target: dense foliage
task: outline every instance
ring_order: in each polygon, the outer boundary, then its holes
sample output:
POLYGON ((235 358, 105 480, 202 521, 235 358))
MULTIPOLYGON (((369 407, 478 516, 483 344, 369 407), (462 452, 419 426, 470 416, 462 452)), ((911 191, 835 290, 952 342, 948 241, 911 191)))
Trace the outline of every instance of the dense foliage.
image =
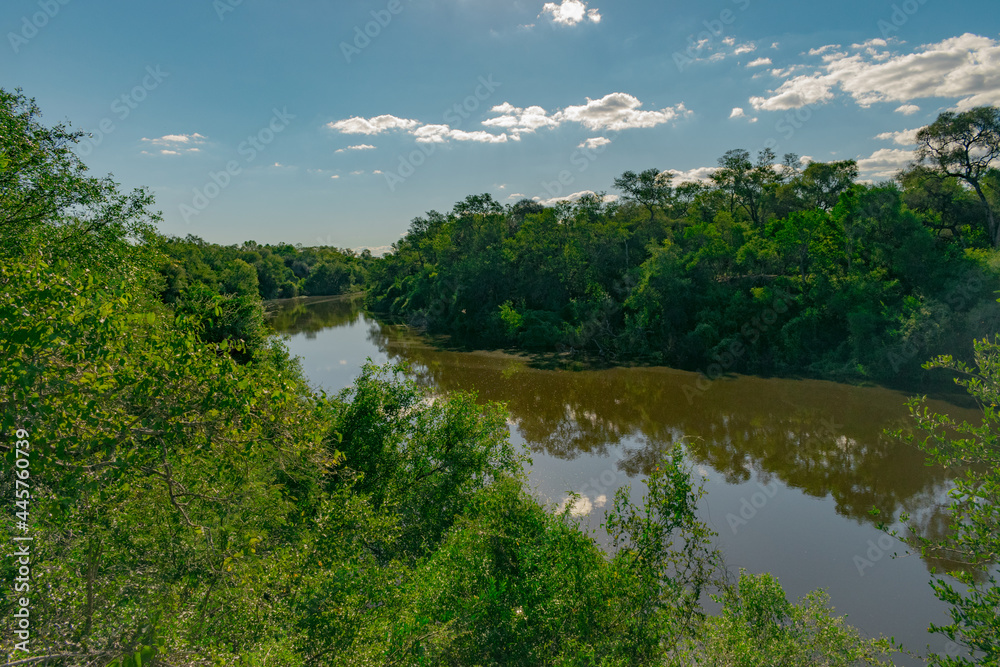
POLYGON ((924 554, 943 557, 961 566, 953 574, 964 588, 945 578, 936 578, 932 584, 936 596, 950 605, 951 623, 931 628, 965 651, 932 656, 931 664, 943 667, 965 667, 973 665, 1000 666, 1000 583, 997 579, 997 565, 1000 560, 1000 401, 1000 338, 976 340, 974 363, 966 364, 945 354, 927 365, 947 369, 957 374, 955 382, 975 398, 983 413, 980 423, 959 422, 946 415, 930 412, 925 404, 926 398, 910 400, 912 418, 925 436, 918 438, 912 434, 906 437, 928 454, 928 463, 960 472, 949 493, 951 518, 944 538, 928 536, 926 527, 918 525, 905 514, 899 518, 910 529, 907 540, 924 554))
MULTIPOLYGON (((772 577, 747 575, 727 585, 708 530, 694 514, 701 493, 684 467, 680 449, 665 454, 648 478, 644 502, 632 504, 628 488, 620 489, 605 522, 614 547, 605 553, 567 511, 551 513, 525 491, 520 456, 508 442, 503 408, 461 393, 432 397, 396 369, 366 366, 354 386, 334 398, 313 390, 279 341, 264 336, 246 360, 247 339, 221 330, 208 337, 203 315, 163 301, 163 240, 155 235, 145 193, 122 195, 110 179, 91 179, 71 149, 78 135, 61 126, 45 129, 31 100, 0 90, 3 175, 0 190, 0 496, 12 501, 21 489, 25 528, 4 521, 0 540, 31 536, 29 587, 18 592, 5 585, 0 605, 4 653, 21 664, 139 667, 143 665, 415 665, 878 664, 890 642, 862 638, 826 609, 821 595, 791 605, 772 577), (30 646, 17 649, 15 610, 30 608, 30 646), (708 592, 719 596, 721 615, 706 616, 700 602, 708 592)), ((0 564, 5 582, 19 576, 19 560, 8 556, 0 564)), ((233 272, 251 275, 234 261, 233 272)))
POLYGON ((359 255, 353 251, 324 246, 305 247, 282 244, 274 246, 248 241, 239 246, 220 246, 190 235, 184 238, 168 238, 163 240, 161 249, 167 257, 160 269, 165 281, 163 296, 168 303, 174 303, 188 289, 196 285, 204 285, 221 294, 258 294, 264 300, 290 297, 335 295, 356 291, 363 285, 368 264, 373 259, 367 249, 359 255))
MULTIPOLYGON (((779 165, 768 150, 753 159, 747 151, 733 150, 722 157, 710 183, 673 184, 670 171, 627 172, 614 182, 621 198, 594 195, 548 207, 526 200, 504 207, 487 195, 469 197, 447 214, 433 212, 416 219, 390 255, 372 265, 367 294, 368 306, 476 346, 506 346, 539 351, 585 352, 612 360, 638 359, 701 371, 712 379, 728 371, 795 373, 904 382, 922 373, 921 360, 943 352, 971 358, 971 341, 998 329, 1000 313, 992 295, 1000 286, 1000 259, 992 247, 993 211, 1000 203, 1000 173, 986 162, 974 170, 975 189, 932 158, 900 175, 898 183, 858 183, 853 161, 805 164, 792 154, 779 165)), ((929 130, 920 136, 930 145, 953 128, 929 130)))
POLYGON ((219 246, 190 235, 185 238, 160 238, 158 268, 162 283, 159 288, 161 299, 179 313, 189 315, 202 324, 201 340, 217 343, 227 340, 243 340, 244 346, 232 354, 238 361, 249 362, 263 345, 268 333, 260 300, 300 296, 338 295, 358 290, 363 283, 367 266, 373 259, 367 250, 361 254, 329 247, 301 247, 284 244, 276 246, 262 245, 249 241, 239 246, 219 246))

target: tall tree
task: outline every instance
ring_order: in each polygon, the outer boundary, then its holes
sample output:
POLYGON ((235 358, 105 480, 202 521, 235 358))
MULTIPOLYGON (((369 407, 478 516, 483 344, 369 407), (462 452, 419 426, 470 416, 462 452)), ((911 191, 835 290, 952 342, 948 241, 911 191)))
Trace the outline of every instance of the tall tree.
POLYGON ((672 176, 669 172, 662 172, 658 169, 653 168, 637 173, 628 170, 614 180, 614 187, 624 193, 624 199, 632 202, 647 209, 649 213, 649 220, 653 218, 655 208, 667 206, 671 201, 673 192, 671 184, 672 176))
POLYGON ((946 112, 941 114, 935 122, 919 131, 917 135, 918 147, 916 154, 919 161, 930 163, 943 173, 966 182, 977 193, 986 215, 986 229, 993 247, 1000 248, 1000 232, 995 215, 984 191, 982 180, 992 164, 1000 155, 1000 107, 977 107, 964 112, 946 112))
POLYGON ((741 208, 749 217, 755 227, 762 228, 765 221, 768 202, 775 188, 780 181, 780 177, 774 167, 775 154, 770 148, 759 151, 756 162, 752 161, 749 152, 743 149, 735 149, 729 151, 719 159, 719 168, 712 177, 718 186, 730 194, 730 213, 734 214, 741 208))

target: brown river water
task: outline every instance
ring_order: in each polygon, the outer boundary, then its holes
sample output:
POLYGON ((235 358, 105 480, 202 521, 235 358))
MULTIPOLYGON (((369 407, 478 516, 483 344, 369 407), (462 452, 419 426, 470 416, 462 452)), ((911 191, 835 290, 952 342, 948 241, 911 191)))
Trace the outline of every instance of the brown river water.
MULTIPOLYGON (((922 452, 885 434, 885 430, 908 427, 907 394, 881 387, 859 387, 825 381, 734 376, 709 382, 698 374, 659 367, 634 367, 593 370, 550 369, 528 358, 493 352, 464 352, 438 347, 405 326, 382 324, 361 311, 357 297, 322 298, 269 302, 272 326, 289 337, 287 344, 314 385, 333 393, 351 384, 365 360, 410 362, 414 377, 437 391, 475 391, 480 400, 507 403, 512 442, 530 449, 529 482, 540 501, 563 506, 570 490, 581 495, 572 511, 598 532, 607 506, 618 488, 629 484, 635 501, 642 497, 644 474, 665 450, 682 443, 694 474, 702 477, 707 493, 701 504, 701 517, 718 535, 716 542, 731 569, 775 574, 793 601, 817 588, 826 589, 837 612, 868 635, 890 635, 916 654, 955 652, 945 637, 926 633, 929 622, 947 623, 947 607, 933 597, 930 569, 947 570, 949 563, 925 559, 879 531, 870 510, 878 506, 883 518, 906 512, 932 536, 946 529, 949 472, 925 465, 922 452)), ((978 420, 973 406, 930 399, 928 407, 959 419, 978 420)), ((897 664, 920 664, 904 655, 897 664)))

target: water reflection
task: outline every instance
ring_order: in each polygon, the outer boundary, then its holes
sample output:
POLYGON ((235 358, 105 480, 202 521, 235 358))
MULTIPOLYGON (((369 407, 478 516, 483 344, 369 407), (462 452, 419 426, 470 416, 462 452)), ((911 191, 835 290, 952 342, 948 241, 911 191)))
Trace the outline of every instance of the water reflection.
MULTIPOLYGON (((883 633, 918 651, 932 641, 931 651, 944 652, 944 639, 926 634, 928 623, 948 623, 948 606, 936 599, 928 585, 928 568, 947 570, 950 563, 917 556, 893 558, 891 553, 907 551, 879 531, 868 509, 877 505, 885 516, 908 512, 926 536, 944 535, 951 520, 946 510, 951 480, 946 470, 925 466, 922 453, 883 434, 884 428, 908 423, 905 394, 880 388, 858 388, 828 382, 740 377, 714 382, 706 392, 684 391, 698 380, 695 374, 661 368, 625 368, 568 372, 541 369, 535 360, 485 352, 464 353, 433 346, 404 327, 382 325, 360 312, 359 298, 320 298, 270 302, 271 322, 279 332, 290 334, 287 344, 315 385, 334 392, 353 383, 364 360, 409 362, 418 380, 438 390, 476 391, 482 400, 506 402, 511 416, 512 438, 534 450, 528 485, 540 499, 558 505, 572 488, 585 499, 581 514, 600 542, 600 518, 618 488, 630 483, 632 500, 640 500, 643 486, 635 483, 676 443, 683 442, 694 468, 708 478, 699 516, 718 533, 716 541, 731 568, 776 574, 792 600, 818 588, 826 588, 838 613, 870 635, 883 633)), ((932 400, 929 407, 961 419, 976 419, 977 412, 932 400)), ((919 664, 905 657, 896 664, 919 664)))
MULTIPOLYGON (((925 466, 923 453, 884 434, 885 428, 910 427, 904 394, 883 388, 850 386, 821 381, 739 377, 717 380, 705 392, 691 392, 698 375, 665 368, 618 368, 569 372, 536 369, 520 358, 491 353, 464 354, 431 345, 407 328, 379 323, 361 316, 359 298, 324 298, 270 303, 272 325, 279 331, 314 339, 319 332, 330 327, 368 325, 367 341, 388 360, 409 362, 418 381, 442 390, 476 391, 481 400, 505 402, 517 432, 534 452, 564 460, 615 457, 617 470, 632 478, 644 475, 659 459, 663 451, 683 441, 693 464, 715 471, 725 484, 738 485, 753 481, 768 483, 772 479, 815 499, 831 499, 837 514, 869 527, 876 525, 871 507, 882 509, 881 520, 907 512, 931 537, 943 535, 949 523, 946 492, 951 487, 947 470, 925 466)), ((960 419, 976 419, 976 411, 932 400, 928 407, 960 419)), ((948 569, 948 562, 927 559, 926 566, 948 569)))
MULTIPOLYGON (((832 498, 837 514, 870 525, 905 512, 926 529, 925 536, 941 536, 948 527, 949 471, 926 465, 922 452, 883 433, 887 429, 911 429, 903 393, 876 387, 855 387, 824 381, 737 377, 715 381, 706 392, 691 393, 697 374, 662 368, 625 368, 571 372, 534 369, 520 359, 494 353, 461 354, 434 347, 404 328, 371 322, 369 338, 390 360, 410 362, 421 381, 444 390, 476 391, 483 400, 504 401, 520 434, 533 451, 568 460, 581 456, 608 456, 611 449, 623 448, 625 455, 617 467, 632 478, 647 473, 666 449, 683 440, 693 462, 718 472, 728 485, 776 478, 788 487, 815 498, 832 498), (883 511, 879 520, 869 514, 873 506, 883 511)), ((932 399, 929 409, 948 413, 958 419, 976 419, 976 411, 932 399)), ((928 567, 947 568, 948 562, 935 559, 928 567)))
POLYGON ((360 295, 288 299, 266 302, 265 307, 269 322, 275 331, 285 334, 305 334, 307 339, 315 339, 319 331, 352 323, 360 319, 362 299, 360 295))

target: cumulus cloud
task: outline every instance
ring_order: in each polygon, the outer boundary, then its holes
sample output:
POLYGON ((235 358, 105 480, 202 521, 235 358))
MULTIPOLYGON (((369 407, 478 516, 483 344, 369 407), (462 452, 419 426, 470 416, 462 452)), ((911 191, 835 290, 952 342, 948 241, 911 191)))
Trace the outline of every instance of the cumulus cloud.
POLYGON ((451 128, 450 126, 442 124, 425 125, 412 131, 418 143, 445 143, 451 139, 462 141, 470 141, 482 143, 504 143, 508 141, 508 136, 504 134, 497 135, 484 131, 469 132, 451 128))
POLYGON ((509 131, 513 140, 520 140, 522 133, 532 133, 543 127, 555 127, 559 125, 559 120, 548 116, 547 112, 541 106, 531 106, 524 108, 516 107, 507 102, 500 105, 494 106, 491 111, 500 115, 482 122, 484 126, 502 128, 509 131))
POLYGON ((861 176, 877 180, 887 180, 892 178, 901 170, 913 162, 914 158, 913 151, 902 149, 892 149, 885 148, 875 151, 870 157, 856 160, 861 176))
MULTIPOLYGON (((198 145, 205 143, 206 137, 198 133, 191 134, 170 134, 155 138, 142 138, 141 141, 150 145, 161 147, 157 154, 166 155, 179 155, 183 153, 196 153, 201 151, 198 145)), ((143 150, 143 154, 151 155, 156 153, 143 150)))
POLYGON ((917 140, 916 136, 922 127, 894 132, 885 132, 878 135, 874 138, 881 140, 890 141, 902 146, 913 146, 917 144, 917 140))
POLYGON ((567 107, 551 114, 541 107, 535 106, 524 108, 515 107, 507 102, 493 107, 492 112, 500 115, 483 121, 483 126, 505 128, 514 140, 520 140, 522 134, 531 133, 542 127, 554 128, 568 122, 577 123, 590 130, 606 130, 619 131, 627 129, 654 127, 691 114, 682 104, 658 110, 641 110, 642 102, 630 94, 620 93, 610 93, 597 100, 587 99, 586 104, 567 107))
POLYGON ((912 115, 919 112, 921 110, 919 106, 912 104, 906 104, 902 105, 894 110, 896 113, 900 113, 904 115, 912 115))
MULTIPOLYGON (((417 120, 400 118, 390 115, 381 115, 369 119, 356 117, 328 123, 326 127, 345 134, 359 134, 372 135, 397 130, 402 130, 414 136, 419 143, 445 143, 450 140, 479 142, 484 143, 505 143, 508 139, 506 134, 495 135, 484 131, 469 132, 456 129, 444 124, 424 124, 417 120)), ((347 150, 369 150, 376 147, 367 144, 361 144, 337 150, 338 154, 347 150)))
POLYGON ((682 103, 656 111, 639 109, 643 104, 634 96, 621 92, 609 94, 597 100, 587 99, 587 104, 567 107, 555 115, 558 120, 576 122, 591 130, 612 130, 617 131, 636 128, 647 128, 670 122, 691 114, 682 103))
POLYGON ((594 23, 598 23, 602 20, 598 8, 587 8, 587 2, 580 0, 563 0, 558 4, 551 2, 545 3, 539 16, 540 17, 550 13, 552 21, 558 24, 569 26, 573 26, 588 20, 594 23))
MULTIPOLYGON (((586 190, 577 192, 564 196, 559 196, 547 199, 543 199, 537 196, 532 199, 543 206, 551 206, 562 202, 573 203, 586 196, 593 196, 597 194, 591 190, 586 190)), ((618 195, 607 194, 603 196, 603 201, 607 203, 615 201, 619 199, 618 195)))
POLYGON ((768 66, 773 64, 771 59, 768 57, 762 57, 754 60, 750 62, 746 65, 747 68, 751 68, 763 66, 768 66))
POLYGON ((385 114, 368 119, 360 117, 354 117, 347 119, 328 123, 327 127, 345 134, 358 134, 373 135, 392 130, 401 129, 408 130, 420 125, 419 121, 401 118, 385 114))
POLYGON ((587 138, 585 141, 578 145, 578 148, 582 148, 595 149, 610 144, 612 141, 604 137, 587 138))
POLYGON ((746 116, 744 109, 740 107, 734 107, 730 115, 730 118, 741 118, 746 116))
MULTIPOLYGON (((493 107, 490 112, 496 115, 481 122, 484 127, 504 130, 501 134, 483 130, 471 131, 461 130, 445 124, 424 124, 419 121, 385 115, 367 119, 358 117, 327 123, 328 128, 347 134, 376 134, 393 130, 402 130, 416 138, 416 142, 442 144, 453 140, 459 141, 496 144, 521 140, 522 135, 534 133, 541 128, 556 128, 566 123, 576 123, 591 131, 618 131, 637 128, 651 128, 692 114, 682 103, 658 110, 643 110, 641 102, 634 96, 621 92, 608 94, 597 100, 588 99, 585 104, 572 106, 550 113, 540 106, 516 107, 508 102, 493 107)), ((594 148, 611 142, 605 137, 594 137, 580 145, 594 148)), ((373 148, 364 143, 336 151, 373 148)))
MULTIPOLYGON (((836 88, 852 97, 859 106, 866 107, 882 102, 906 103, 920 98, 945 98, 958 99, 957 108, 965 109, 981 105, 1000 105, 1000 41, 968 33, 940 42, 921 46, 911 53, 899 54, 890 51, 888 41, 877 39, 853 46, 854 54, 823 54, 824 62, 814 72, 789 79, 766 96, 752 97, 751 102, 755 109, 784 110, 831 101, 836 88)), ((904 114, 917 112, 911 104, 904 104, 897 110, 904 114)))
POLYGON ((370 150, 375 149, 375 146, 367 144, 358 144, 335 150, 336 153, 341 153, 347 151, 370 150))
POLYGON ((711 182, 711 178, 714 173, 718 171, 718 167, 701 167, 683 171, 672 169, 665 172, 672 175, 672 182, 675 186, 681 184, 694 182, 707 184, 711 182))

